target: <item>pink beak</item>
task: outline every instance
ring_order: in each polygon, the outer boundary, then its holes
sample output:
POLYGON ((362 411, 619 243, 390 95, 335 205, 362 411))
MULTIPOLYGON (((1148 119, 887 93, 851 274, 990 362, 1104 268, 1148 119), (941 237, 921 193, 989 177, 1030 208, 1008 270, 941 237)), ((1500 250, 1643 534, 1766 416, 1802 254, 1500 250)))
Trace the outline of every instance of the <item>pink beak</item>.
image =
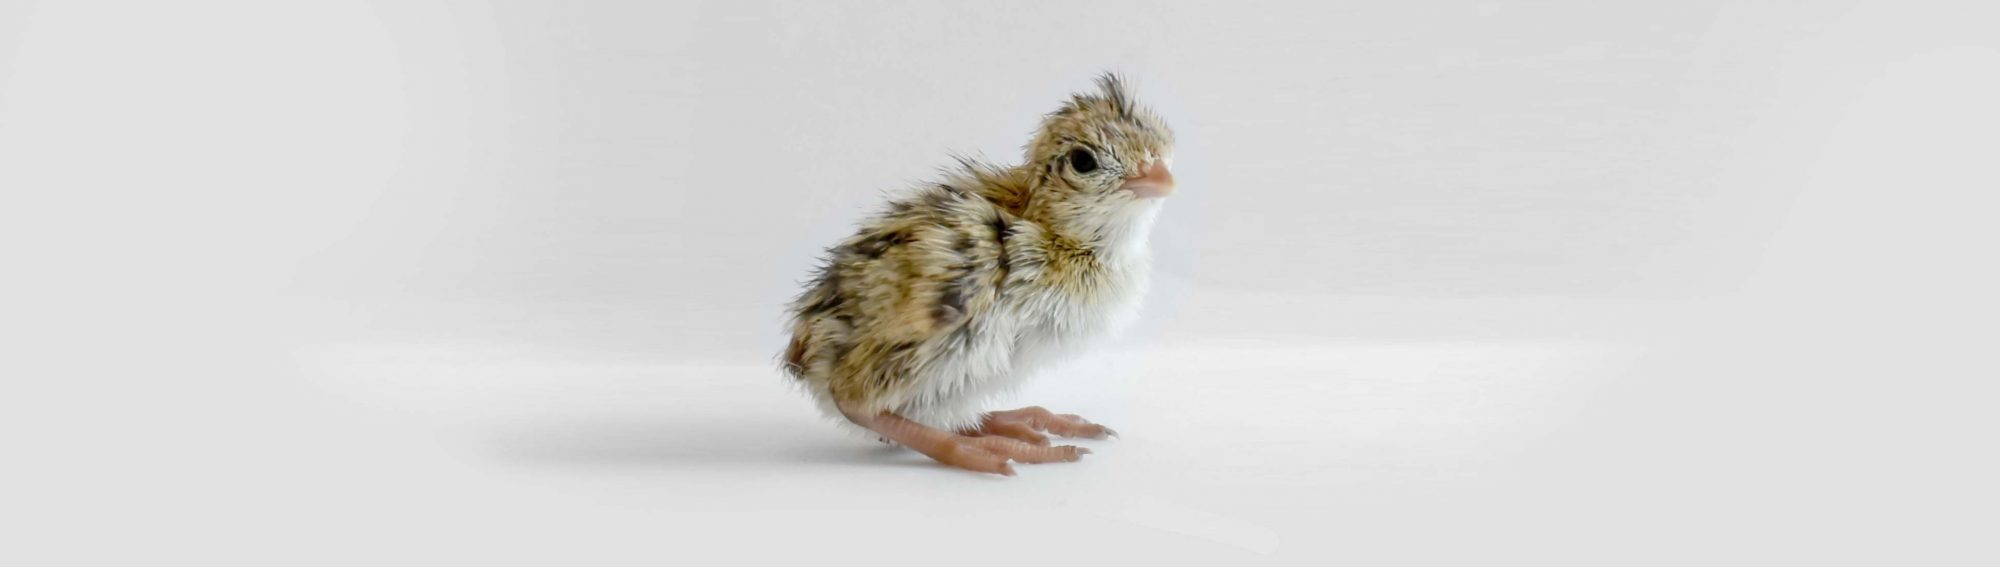
POLYGON ((1164 160, 1157 160, 1149 164, 1141 167, 1141 175, 1127 178, 1119 188, 1132 191, 1139 198, 1155 198, 1167 196, 1173 192, 1174 186, 1174 180, 1171 171, 1164 160))

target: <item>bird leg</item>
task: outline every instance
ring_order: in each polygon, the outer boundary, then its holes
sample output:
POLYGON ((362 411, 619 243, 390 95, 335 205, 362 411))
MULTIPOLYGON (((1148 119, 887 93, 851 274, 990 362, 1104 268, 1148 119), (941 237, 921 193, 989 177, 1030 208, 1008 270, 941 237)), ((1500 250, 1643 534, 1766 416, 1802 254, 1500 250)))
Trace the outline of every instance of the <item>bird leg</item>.
POLYGON ((986 414, 978 428, 962 432, 967 435, 984 436, 1001 436, 1040 446, 1049 445, 1049 439, 1044 432, 1067 438, 1081 438, 1103 439, 1117 434, 1111 428, 1092 423, 1075 414, 1056 414, 1037 405, 1015 410, 997 411, 986 414))
POLYGON ((848 404, 841 404, 841 411, 850 421, 947 465, 967 470, 1012 476, 1014 472, 1008 461, 1033 464, 1055 462, 1071 462, 1079 460, 1089 450, 1073 446, 1050 447, 1031 444, 1013 438, 963 435, 937 429, 910 420, 892 412, 870 414, 853 408, 848 404))

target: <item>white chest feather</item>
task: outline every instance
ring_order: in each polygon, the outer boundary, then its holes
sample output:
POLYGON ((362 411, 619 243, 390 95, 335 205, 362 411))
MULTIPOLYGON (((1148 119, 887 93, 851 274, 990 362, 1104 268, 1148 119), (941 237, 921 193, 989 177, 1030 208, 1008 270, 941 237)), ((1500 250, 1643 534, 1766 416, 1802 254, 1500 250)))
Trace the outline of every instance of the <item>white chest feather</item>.
POLYGON ((1144 217, 1103 252, 1109 274, 1103 286, 1087 297, 1069 294, 1050 288, 1019 287, 1003 290, 999 306, 981 320, 975 321, 965 343, 926 367, 900 408, 909 419, 939 427, 958 428, 976 425, 991 398, 1009 392, 1056 363, 1081 353, 1123 330, 1135 318, 1149 282, 1150 264, 1145 242, 1153 211, 1145 211, 1144 217))

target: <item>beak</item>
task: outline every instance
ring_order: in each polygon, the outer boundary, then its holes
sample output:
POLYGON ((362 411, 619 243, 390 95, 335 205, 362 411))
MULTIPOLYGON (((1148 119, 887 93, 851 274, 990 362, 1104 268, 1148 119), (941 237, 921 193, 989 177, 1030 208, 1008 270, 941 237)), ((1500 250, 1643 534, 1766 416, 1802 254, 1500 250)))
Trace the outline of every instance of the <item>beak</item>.
POLYGON ((1155 198, 1167 196, 1173 192, 1174 186, 1174 180, 1166 160, 1161 159, 1140 167, 1141 175, 1127 178, 1119 188, 1132 191, 1139 198, 1155 198))

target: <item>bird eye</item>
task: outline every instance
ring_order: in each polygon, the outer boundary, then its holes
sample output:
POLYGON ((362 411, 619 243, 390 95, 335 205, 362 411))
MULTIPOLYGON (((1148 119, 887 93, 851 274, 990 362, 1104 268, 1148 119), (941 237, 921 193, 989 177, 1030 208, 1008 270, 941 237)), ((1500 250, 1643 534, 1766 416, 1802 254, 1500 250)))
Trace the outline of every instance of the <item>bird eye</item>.
POLYGON ((1068 159, 1072 168, 1078 173, 1090 173, 1098 169, 1098 164, 1093 154, 1083 149, 1075 149, 1068 155, 1068 159))

